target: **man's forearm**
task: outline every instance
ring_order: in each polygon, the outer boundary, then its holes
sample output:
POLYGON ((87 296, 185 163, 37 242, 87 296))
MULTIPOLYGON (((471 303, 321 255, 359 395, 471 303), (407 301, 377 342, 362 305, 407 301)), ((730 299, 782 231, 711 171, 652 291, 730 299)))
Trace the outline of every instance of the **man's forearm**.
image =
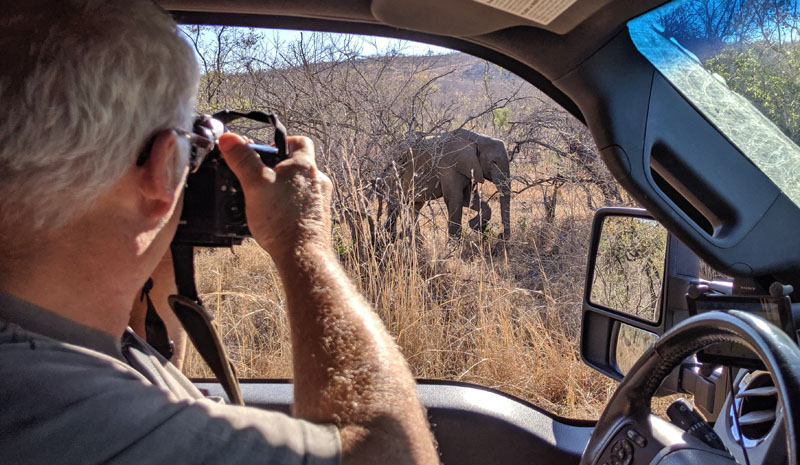
POLYGON ((219 138, 219 147, 228 165, 240 181, 247 201, 246 212, 250 229, 259 245, 271 255, 281 275, 287 297, 295 380, 295 415, 312 421, 338 424, 342 439, 342 454, 345 465, 382 463, 403 464, 425 464, 438 463, 430 432, 416 395, 414 382, 402 356, 380 321, 352 286, 339 265, 330 246, 330 205, 333 186, 329 178, 317 169, 312 140, 302 137, 288 137, 289 157, 270 170, 240 136, 228 133, 219 138))
POLYGON ((364 449, 375 448, 376 453, 384 454, 394 463, 438 463, 428 426, 416 395, 414 381, 400 352, 380 321, 349 281, 332 252, 327 250, 311 250, 304 248, 293 256, 276 262, 285 286, 292 340, 295 384, 295 415, 316 422, 334 422, 340 427, 345 454, 349 448, 356 456, 363 456, 364 449))

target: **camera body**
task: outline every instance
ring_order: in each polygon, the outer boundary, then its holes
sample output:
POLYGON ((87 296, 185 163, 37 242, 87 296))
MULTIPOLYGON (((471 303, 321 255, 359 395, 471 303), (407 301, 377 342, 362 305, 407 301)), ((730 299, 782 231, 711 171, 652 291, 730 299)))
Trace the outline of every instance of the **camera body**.
POLYGON ((272 124, 276 127, 275 136, 276 146, 249 144, 260 156, 265 165, 273 167, 280 161, 286 158, 286 141, 285 130, 280 122, 272 115, 256 112, 245 114, 223 111, 212 116, 202 115, 195 120, 194 127, 195 132, 205 135, 213 133, 215 145, 196 172, 189 175, 185 191, 182 214, 173 244, 207 247, 228 247, 241 243, 243 239, 251 237, 245 215, 245 201, 240 183, 223 158, 216 144, 218 137, 228 129, 223 125, 234 119, 243 117, 272 124))

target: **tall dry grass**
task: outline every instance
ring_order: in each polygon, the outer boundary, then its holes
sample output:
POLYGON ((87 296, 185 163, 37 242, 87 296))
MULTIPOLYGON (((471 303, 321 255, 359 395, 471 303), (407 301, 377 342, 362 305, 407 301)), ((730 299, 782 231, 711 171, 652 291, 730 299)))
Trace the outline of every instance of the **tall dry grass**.
MULTIPOLYGON (((581 363, 578 346, 585 263, 592 212, 586 205, 585 188, 570 185, 562 189, 555 223, 542 222, 542 189, 531 189, 512 198, 512 241, 501 242, 491 236, 499 230, 499 206, 494 199, 490 203, 496 214, 486 236, 466 228, 469 212, 465 210, 464 237, 459 241, 448 241, 442 202, 428 204, 415 226, 410 224, 409 215, 401 215, 400 224, 407 234, 392 244, 380 233, 378 242, 371 241, 366 210, 357 211, 334 227, 334 243, 344 268, 393 334, 416 377, 463 381, 501 390, 529 401, 559 415, 578 418, 597 418, 614 387, 614 383, 581 363)), ((280 281, 269 257, 252 241, 230 250, 200 250, 195 253, 199 291, 208 308, 216 314, 216 320, 240 377, 292 378, 288 328, 283 310, 285 303, 280 281)), ((189 376, 207 376, 211 374, 192 350, 184 367, 189 376)), ((341 198, 354 198, 363 186, 352 178, 337 185, 341 198)), ((493 186, 483 186, 483 195, 491 197, 493 186)))

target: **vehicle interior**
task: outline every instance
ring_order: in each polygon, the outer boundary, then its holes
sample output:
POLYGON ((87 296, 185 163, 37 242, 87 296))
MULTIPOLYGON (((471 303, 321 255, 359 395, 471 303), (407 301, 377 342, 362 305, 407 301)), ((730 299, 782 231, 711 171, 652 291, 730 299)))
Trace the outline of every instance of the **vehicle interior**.
MULTIPOLYGON (((566 0, 505 2, 492 0, 384 0, 296 1, 251 0, 159 0, 179 23, 248 26, 365 34, 412 40, 452 48, 487 60, 527 80, 588 126, 601 156, 611 173, 644 209, 600 209, 595 217, 588 259, 581 334, 581 356, 586 364, 621 382, 598 421, 573 420, 556 416, 527 402, 493 390, 458 382, 420 381, 418 391, 433 426, 443 464, 519 463, 644 464, 798 463, 798 435, 800 431, 800 350, 797 346, 800 290, 800 210, 791 187, 800 174, 786 159, 763 162, 753 153, 786 150, 800 160, 791 141, 777 149, 766 142, 755 148, 744 147, 747 139, 770 138, 772 134, 756 125, 732 135, 708 106, 686 89, 647 44, 648 29, 633 20, 667 3, 662 0, 566 0), (619 310, 624 303, 599 296, 595 290, 603 272, 604 247, 628 223, 663 232, 663 281, 653 315, 619 310), (681 403, 671 405, 668 421, 650 412, 653 397, 677 393, 692 394, 697 412, 681 403), (729 282, 700 280, 698 272, 700 260, 733 279, 729 282), (621 354, 639 344, 635 357, 624 364, 621 354), (784 177, 778 180, 764 164, 775 164, 784 177)), ((292 385, 286 381, 253 380, 240 382, 245 405, 288 411, 292 401, 292 385)), ((218 383, 203 379, 197 384, 211 394, 226 395, 218 383)))

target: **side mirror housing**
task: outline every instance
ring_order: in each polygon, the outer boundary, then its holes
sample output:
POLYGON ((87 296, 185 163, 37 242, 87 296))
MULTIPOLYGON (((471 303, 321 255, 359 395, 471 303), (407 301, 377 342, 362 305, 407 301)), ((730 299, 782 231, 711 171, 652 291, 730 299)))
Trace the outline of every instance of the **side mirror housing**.
POLYGON ((581 357, 585 364, 614 379, 620 380, 644 351, 662 334, 689 315, 685 296, 690 282, 698 280, 699 258, 641 208, 602 208, 596 212, 593 223, 586 272, 586 281, 583 302, 581 339, 581 357))

